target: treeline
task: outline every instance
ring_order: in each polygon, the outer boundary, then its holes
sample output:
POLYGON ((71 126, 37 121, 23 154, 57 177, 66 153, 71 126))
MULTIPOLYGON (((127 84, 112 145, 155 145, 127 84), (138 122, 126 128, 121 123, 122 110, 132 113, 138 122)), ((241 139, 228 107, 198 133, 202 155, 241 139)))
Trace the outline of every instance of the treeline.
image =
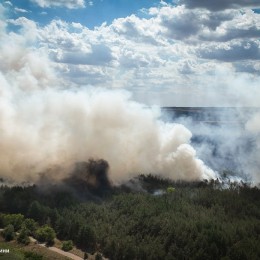
POLYGON ((228 189, 222 189, 218 181, 198 183, 174 183, 151 176, 142 176, 139 181, 144 189, 150 192, 132 192, 128 187, 115 188, 106 199, 84 202, 69 192, 55 189, 50 192, 39 192, 36 186, 24 188, 20 187, 2 187, 0 195, 0 208, 3 213, 22 214, 26 218, 33 219, 40 229, 46 225, 53 228, 60 240, 72 240, 74 244, 86 251, 101 252, 112 260, 129 259, 146 259, 150 260, 155 259, 218 259, 233 260, 260 259, 260 193, 259 189, 241 185, 232 184, 228 189))

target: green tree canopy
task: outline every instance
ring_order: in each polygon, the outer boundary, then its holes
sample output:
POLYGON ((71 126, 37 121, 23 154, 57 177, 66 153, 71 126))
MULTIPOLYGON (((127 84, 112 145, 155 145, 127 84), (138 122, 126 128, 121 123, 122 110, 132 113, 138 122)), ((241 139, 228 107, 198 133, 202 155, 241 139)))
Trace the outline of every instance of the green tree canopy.
POLYGON ((21 227, 24 220, 24 216, 21 214, 2 214, 2 217, 1 215, 3 226, 5 227, 9 225, 13 225, 15 231, 18 231, 21 227))
POLYGON ((54 240, 54 239, 56 236, 56 234, 54 230, 52 230, 54 229, 50 227, 46 225, 36 230, 35 236, 36 234, 36 239, 40 242, 46 242, 48 244, 53 244, 54 240))

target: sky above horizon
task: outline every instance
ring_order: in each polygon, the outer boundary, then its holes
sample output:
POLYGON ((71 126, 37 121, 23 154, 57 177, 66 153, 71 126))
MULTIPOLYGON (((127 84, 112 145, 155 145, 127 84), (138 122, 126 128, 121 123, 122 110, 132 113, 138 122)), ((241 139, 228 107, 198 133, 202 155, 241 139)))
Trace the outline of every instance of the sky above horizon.
MULTIPOLYGON (((53 73, 58 80, 54 83, 62 88, 104 88, 129 91, 135 100, 149 105, 172 106, 260 106, 260 0, 196 0, 162 1, 142 0, 138 1, 122 0, 11 0, 0 3, 0 72, 4 73, 10 81, 17 80, 17 76, 30 70, 35 77, 34 66, 39 66, 48 77, 53 73), (42 57, 42 62, 32 64, 36 57, 42 57), (11 66, 4 66, 8 61, 11 66)), ((36 76, 44 77, 38 71, 36 76)), ((46 79, 45 84, 49 84, 46 79)))

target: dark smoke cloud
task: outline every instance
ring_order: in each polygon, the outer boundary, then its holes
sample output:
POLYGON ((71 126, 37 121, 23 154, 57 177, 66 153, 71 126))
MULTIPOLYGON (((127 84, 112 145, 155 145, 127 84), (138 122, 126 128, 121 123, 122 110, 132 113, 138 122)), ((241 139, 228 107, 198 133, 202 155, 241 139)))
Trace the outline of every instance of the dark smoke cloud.
POLYGON ((86 162, 80 162, 76 163, 70 177, 63 180, 64 183, 73 188, 82 196, 89 194, 89 192, 92 194, 101 196, 107 192, 111 189, 111 184, 109 180, 108 172, 109 170, 109 166, 108 162, 102 159, 96 160, 90 159, 86 162))

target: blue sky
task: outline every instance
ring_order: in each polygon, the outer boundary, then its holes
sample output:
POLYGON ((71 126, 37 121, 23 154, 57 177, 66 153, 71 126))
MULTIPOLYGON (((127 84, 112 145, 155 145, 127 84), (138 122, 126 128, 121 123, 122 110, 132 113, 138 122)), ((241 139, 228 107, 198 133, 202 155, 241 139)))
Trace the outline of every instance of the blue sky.
MULTIPOLYGON (((160 5, 160 1, 146 0, 131 1, 123 0, 100 0, 86 1, 84 8, 69 9, 65 7, 41 7, 35 3, 33 3, 29 0, 19 1, 10 0, 11 3, 18 8, 29 11, 26 13, 22 14, 29 19, 34 20, 43 25, 49 22, 54 19, 61 19, 68 22, 79 22, 92 29, 95 26, 99 26, 105 22, 110 23, 116 18, 125 17, 132 14, 136 14, 140 16, 145 16, 141 9, 146 9, 152 7, 156 7, 160 5)), ((21 12, 10 11, 10 17, 15 18, 19 17, 21 14, 21 12)))
MULTIPOLYGON (((1 58, 5 57, 4 50, 9 48, 6 38, 13 44, 11 53, 20 53, 21 43, 26 58, 18 54, 16 63, 10 58, 10 65, 21 64, 29 57, 41 57, 46 63, 45 70, 53 73, 62 82, 54 83, 64 86, 72 85, 77 88, 88 87, 98 87, 125 90, 132 94, 134 100, 148 104, 158 104, 164 106, 255 106, 260 104, 260 32, 260 4, 258 0, 232 0, 228 1, 202 0, 157 1, 142 0, 138 1, 122 0, 23 0, 9 0, 0 5, 0 11, 3 10, 0 25, 5 36, 0 43, 2 50, 1 58)), ((22 73, 29 68, 26 62, 25 67, 21 67, 17 72, 22 73)), ((30 78, 39 81, 32 68, 30 78)))

